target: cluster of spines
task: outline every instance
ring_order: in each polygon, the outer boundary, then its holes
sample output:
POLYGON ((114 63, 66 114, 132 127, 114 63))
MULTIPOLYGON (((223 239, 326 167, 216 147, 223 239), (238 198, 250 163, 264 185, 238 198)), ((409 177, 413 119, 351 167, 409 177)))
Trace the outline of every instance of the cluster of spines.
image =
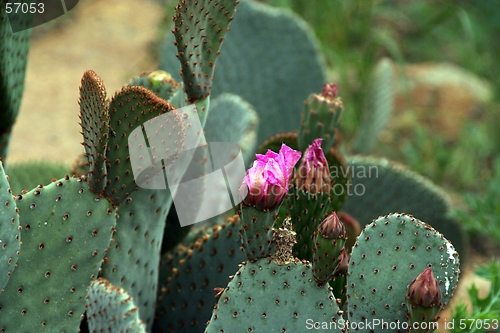
POLYGON ((228 30, 228 26, 232 18, 233 13, 238 1, 231 2, 229 1, 224 5, 218 2, 210 0, 200 0, 192 1, 182 0, 176 7, 176 13, 173 18, 175 25, 172 31, 176 40, 174 43, 178 49, 177 57, 181 63, 181 75, 185 84, 186 91, 190 102, 194 102, 207 97, 210 93, 211 85, 216 58, 219 54, 219 49, 225 34, 228 30))
POLYGON ((86 165, 88 169, 88 181, 90 189, 97 193, 104 191, 107 184, 106 161, 106 157, 105 153, 107 148, 109 134, 111 131, 109 124, 110 119, 108 107, 106 90, 102 80, 94 71, 90 70, 85 72, 81 80, 79 104, 81 112, 79 116, 84 140, 82 144, 85 148, 85 152, 84 156, 87 160, 86 165))

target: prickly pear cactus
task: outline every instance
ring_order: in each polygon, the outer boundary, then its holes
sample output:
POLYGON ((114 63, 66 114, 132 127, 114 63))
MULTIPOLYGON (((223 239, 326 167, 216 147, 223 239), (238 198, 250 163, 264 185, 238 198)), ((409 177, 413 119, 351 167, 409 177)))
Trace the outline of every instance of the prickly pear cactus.
POLYGON ((305 150, 316 138, 323 138, 322 146, 323 150, 327 151, 332 147, 335 142, 338 129, 343 112, 343 104, 341 98, 336 98, 338 90, 337 84, 325 84, 321 94, 311 94, 305 102, 305 107, 302 115, 301 124, 299 129, 297 146, 299 150, 305 150))
POLYGON ((5 332, 19 332, 20 327, 27 332, 74 332, 79 328, 81 317, 85 310, 85 300, 86 290, 91 280, 96 278, 114 230, 116 219, 115 212, 108 200, 100 198, 90 190, 83 179, 65 177, 46 186, 39 186, 28 193, 15 197, 20 217, 22 247, 16 269, 12 273, 9 281, 0 297, 0 327, 5 332))
POLYGON ((142 177, 149 177, 152 181, 160 173, 159 177, 165 179, 161 168, 161 158, 165 157, 167 150, 181 149, 184 136, 182 122, 179 113, 169 118, 177 124, 162 131, 158 130, 147 133, 147 137, 151 147, 147 146, 142 130, 148 120, 153 127, 161 125, 161 121, 153 118, 162 115, 174 109, 167 101, 159 98, 150 91, 144 88, 136 86, 127 86, 114 96, 109 105, 111 131, 115 134, 110 137, 108 144, 109 148, 106 152, 106 165, 108 182, 104 191, 116 205, 126 200, 131 194, 139 189, 135 181, 131 163, 129 157, 136 159, 140 156, 145 156, 149 158, 143 162, 145 171, 142 177), (178 130, 174 132, 168 132, 177 125, 178 130), (131 138, 138 138, 134 143, 130 144, 131 138), (169 136, 174 138, 168 140, 162 139, 169 136), (149 147, 152 150, 152 156, 150 156, 149 147), (137 156, 130 156, 132 151, 137 156), (138 134, 143 136, 139 138, 138 134))
MULTIPOLYGON (((263 143, 266 139, 275 134, 299 129, 303 101, 310 93, 320 90, 325 80, 325 61, 319 50, 319 45, 306 23, 299 17, 291 12, 271 7, 263 3, 249 0, 242 0, 238 5, 233 21, 221 47, 221 54, 217 60, 211 97, 215 98, 224 93, 231 93, 239 96, 252 105, 258 114, 260 121, 257 137, 257 144, 263 143), (293 54, 283 62, 283 55, 293 54)), ((172 37, 166 38, 160 60, 160 68, 172 74, 176 80, 181 65, 175 57, 176 51, 172 44, 172 37)))
POLYGON ((246 166, 250 163, 256 151, 257 139, 257 131, 259 123, 258 115, 251 105, 240 97, 232 94, 221 94, 211 102, 210 111, 210 115, 207 119, 205 130, 206 142, 230 142, 238 145, 243 156, 246 166), (224 123, 224 127, 219 125, 224 123))
POLYGON ((4 288, 8 281, 17 264, 21 244, 20 235, 18 209, 16 203, 13 198, 12 192, 4 171, 2 163, 0 161, 0 202, 4 203, 4 208, 0 212, 0 271, 3 272, 0 276, 0 289, 4 288))
MULTIPOLYGON (((343 321, 335 297, 331 292, 332 288, 326 283, 319 283, 315 280, 310 263, 293 257, 292 252, 292 247, 295 242, 296 233, 292 230, 291 219, 287 218, 280 228, 273 230, 273 241, 275 251, 270 258, 263 258, 256 260, 249 260, 241 264, 236 274, 230 277, 231 281, 217 296, 218 300, 205 333, 218 332, 229 332, 242 330, 252 332, 301 332, 308 323, 312 325, 317 322, 326 322, 335 325, 343 321)), ((333 331, 341 332, 340 328, 334 327, 333 331)))
MULTIPOLYGON (((444 236, 427 224, 409 215, 393 213, 376 219, 362 231, 353 247, 348 269, 347 290, 348 317, 351 322, 358 323, 364 322, 371 323, 380 323, 384 321, 388 323, 406 322, 406 310, 405 300, 408 286, 426 267, 431 267, 440 287, 442 295, 441 301, 443 306, 449 301, 456 288, 460 272, 458 254, 451 243, 444 236)), ((373 327, 359 327, 350 331, 369 332, 373 331, 373 327)), ((394 332, 406 332, 403 328, 394 330, 394 332)), ((381 327, 375 327, 375 331, 381 327)))
MULTIPOLYGON (((152 332, 201 332, 210 318, 213 307, 217 301, 214 294, 214 288, 223 287, 229 282, 229 275, 233 274, 238 269, 238 265, 246 259, 241 247, 239 232, 240 227, 237 215, 221 225, 215 226, 207 232, 198 237, 196 243, 189 247, 182 245, 162 257, 158 302, 155 325, 152 332)), ((191 238, 188 234, 187 238, 191 238)))
POLYGON ((119 216, 117 223, 117 232, 114 236, 107 254, 107 259, 102 268, 102 277, 106 278, 110 283, 127 291, 134 299, 139 309, 140 318, 148 327, 152 326, 157 291, 158 277, 158 264, 160 260, 160 253, 165 221, 171 201, 168 190, 146 190, 142 189, 130 195, 130 201, 126 201, 118 210, 119 216))
POLYGON ((354 152, 366 154, 372 150, 378 141, 378 137, 389 121, 394 107, 394 79, 392 62, 388 59, 384 58, 376 65, 371 75, 370 83, 367 91, 363 116, 352 148, 354 152))
POLYGON ((81 81, 79 105, 80 105, 80 117, 83 137, 84 139, 85 157, 87 158, 88 170, 88 180, 89 186, 94 192, 99 193, 104 192, 107 185, 107 180, 106 151, 108 144, 110 129, 109 123, 110 119, 106 90, 102 79, 93 71, 90 70, 84 73, 81 81))
POLYGON ((86 298, 86 309, 90 332, 117 332, 146 333, 145 326, 141 321, 138 314, 139 310, 135 305, 132 299, 124 289, 114 286, 104 279, 100 278, 91 282, 86 298))
POLYGON ((177 5, 174 17, 174 25, 173 33, 176 40, 175 44, 177 48, 177 57, 181 64, 181 74, 189 101, 192 102, 208 97, 212 84, 213 73, 218 52, 227 30, 238 1, 226 1, 221 3, 210 0, 190 1, 183 0, 177 5))
MULTIPOLYGON (((308 322, 312 323, 317 322, 341 322, 342 318, 334 296, 328 284, 319 284, 313 279, 311 266, 308 262, 295 261, 281 265, 270 259, 261 259, 253 263, 249 262, 242 264, 239 270, 231 277, 231 281, 220 295, 217 303, 205 333, 232 332, 244 331, 260 333, 275 332, 303 332, 308 322)), ((332 329, 331 332, 341 332, 340 329, 332 329)))

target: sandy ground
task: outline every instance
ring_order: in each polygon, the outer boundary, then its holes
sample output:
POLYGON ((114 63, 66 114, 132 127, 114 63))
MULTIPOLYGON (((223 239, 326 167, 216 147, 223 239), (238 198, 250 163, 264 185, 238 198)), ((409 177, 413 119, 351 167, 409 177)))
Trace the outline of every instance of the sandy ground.
POLYGON ((133 76, 143 71, 157 69, 156 62, 148 52, 157 35, 158 28, 163 14, 162 6, 157 2, 152 1, 114 0, 81 1, 68 15, 72 17, 60 27, 51 30, 32 40, 23 98, 20 113, 14 128, 8 160, 12 163, 29 160, 47 160, 64 162, 70 164, 83 149, 78 116, 79 112, 78 104, 80 80, 86 70, 92 69, 103 79, 109 97, 133 76))

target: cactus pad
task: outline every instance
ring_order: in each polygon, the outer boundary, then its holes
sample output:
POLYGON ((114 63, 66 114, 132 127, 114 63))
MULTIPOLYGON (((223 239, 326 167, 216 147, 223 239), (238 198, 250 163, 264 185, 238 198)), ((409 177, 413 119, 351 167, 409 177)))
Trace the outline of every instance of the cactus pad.
POLYGON ((222 94, 210 103, 210 117, 207 118, 207 122, 205 128, 206 142, 229 142, 237 144, 241 150, 246 166, 255 158, 255 153, 257 141, 256 133, 258 126, 258 116, 252 106, 240 97, 232 94, 222 94))
POLYGON ((18 259, 20 247, 20 234, 18 209, 12 195, 9 183, 4 172, 2 163, 0 161, 0 201, 4 206, 0 211, 0 289, 4 288, 16 266, 18 259))
POLYGON ((107 97, 106 90, 102 80, 94 71, 90 70, 84 73, 81 82, 79 103, 81 124, 84 141, 85 155, 88 161, 88 179, 89 187, 96 193, 102 193, 105 189, 107 180, 106 165, 106 150, 110 131, 109 120, 109 112, 106 99, 107 97))
POLYGON ((107 279, 110 283, 127 291, 139 309, 140 318, 148 328, 152 325, 157 292, 158 276, 158 268, 166 216, 171 203, 170 192, 166 190, 148 190, 142 189, 133 193, 118 209, 119 217, 117 221, 116 231, 107 254, 106 262, 102 267, 102 277, 107 279))
POLYGON ((337 132, 343 112, 343 104, 341 98, 336 98, 337 86, 333 84, 325 84, 322 94, 311 94, 305 102, 304 113, 303 111, 298 137, 298 146, 299 150, 306 150, 309 145, 317 138, 323 138, 322 147, 323 151, 328 151, 334 144, 337 137, 337 132))
MULTIPOLYGON (((260 144, 269 137, 281 132, 298 130, 303 102, 311 92, 320 91, 325 79, 325 63, 319 51, 319 46, 307 24, 298 16, 288 11, 272 7, 261 2, 245 0, 238 3, 235 19, 230 26, 231 31, 227 34, 221 47, 221 53, 217 61, 211 98, 216 98, 223 93, 231 93, 241 97, 253 106, 258 114, 260 122, 256 144, 260 144)), ((167 38, 161 55, 160 68, 171 73, 177 73, 179 68, 171 38, 167 38)))
POLYGON ((320 323, 332 323, 330 332, 341 332, 340 327, 335 327, 335 323, 342 323, 343 320, 335 299, 328 284, 317 284, 313 277, 311 265, 307 262, 295 261, 280 266, 273 260, 266 258, 252 263, 246 263, 242 264, 220 296, 205 333, 234 332, 252 332, 256 333, 287 332, 302 332, 306 331, 307 324, 320 323))
POLYGON ((219 49, 227 30, 238 1, 231 0, 218 2, 210 0, 190 1, 184 0, 179 2, 176 8, 176 12, 173 18, 175 25, 173 32, 176 40, 175 44, 178 51, 177 56, 182 66, 181 73, 189 100, 191 102, 208 97, 212 84, 213 72, 215 68, 215 62, 219 53, 219 49))
POLYGON ((229 281, 229 275, 234 274, 239 264, 245 260, 245 256, 241 248, 241 243, 238 231, 240 227, 237 215, 236 216, 221 225, 214 226, 191 247, 186 248, 182 251, 165 256, 160 278, 161 287, 159 295, 156 316, 157 318, 153 332, 202 332, 211 316, 216 300, 213 289, 217 287, 224 287, 229 281))
MULTIPOLYGON (((377 320, 389 323, 406 321, 406 310, 405 300, 408 285, 427 267, 431 267, 441 290, 443 307, 449 301, 456 288, 460 271, 458 254, 451 243, 429 225, 409 215, 404 214, 392 213, 374 221, 362 231, 353 247, 348 269, 347 290, 348 314, 350 321, 358 323, 367 321, 373 323, 377 320)), ((359 331, 369 332, 369 329, 359 331)))
POLYGON ((374 148, 378 141, 379 135, 390 120, 393 111, 394 95, 394 87, 395 87, 392 63, 388 58, 384 58, 376 65, 371 76, 361 122, 357 130, 357 135, 352 149, 358 153, 367 154, 374 148))
POLYGON ((92 279, 97 277, 102 260, 109 244, 116 220, 115 211, 108 200, 99 198, 90 191, 85 180, 67 177, 45 186, 39 186, 27 194, 19 195, 16 199, 21 221, 21 236, 22 244, 17 267, 0 297, 0 326, 3 332, 18 332, 21 326, 25 332, 76 332, 85 309, 85 300, 86 290, 92 279))
POLYGON ((86 306, 89 329, 90 332, 118 332, 141 333, 146 333, 145 326, 140 320, 138 314, 138 309, 134 304, 133 299, 128 295, 126 291, 121 288, 112 285, 105 279, 100 278, 93 281, 89 288, 86 299, 86 306))
MULTIPOLYGON (((142 126, 148 121, 153 122, 155 117, 174 109, 168 102, 158 97, 151 91, 139 86, 127 86, 114 96, 109 105, 111 131, 115 134, 110 136, 106 155, 107 161, 108 182, 106 192, 115 204, 119 204, 138 189, 134 176, 130 160, 129 147, 130 136, 133 131, 142 126)), ((146 134, 151 147, 148 147, 144 138, 137 138, 137 142, 130 149, 136 153, 135 160, 139 156, 146 156, 144 167, 152 166, 150 178, 156 176, 157 172, 163 173, 160 160, 168 155, 166 149, 182 148, 182 130, 174 133, 158 130, 146 134)), ((182 128, 180 117, 171 117, 182 128)), ((154 125, 162 126, 160 119, 154 125)), ((133 133, 145 135, 141 131, 133 133)), ((164 179, 163 175, 159 176, 164 179)))
POLYGON ((69 173, 72 174, 70 171, 70 167, 62 164, 49 161, 36 161, 32 162, 27 162, 12 164, 9 167, 8 173, 9 181, 13 194, 21 194, 24 190, 29 191, 40 184, 48 184, 53 180, 62 178, 69 173))

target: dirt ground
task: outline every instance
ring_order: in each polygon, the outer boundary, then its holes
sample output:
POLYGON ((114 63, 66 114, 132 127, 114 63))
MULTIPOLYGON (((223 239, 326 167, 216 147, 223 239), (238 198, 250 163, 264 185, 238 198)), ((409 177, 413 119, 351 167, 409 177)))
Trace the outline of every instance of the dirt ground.
POLYGON ((80 80, 86 70, 92 69, 102 78, 110 96, 135 75, 143 71, 157 69, 156 61, 150 54, 150 47, 158 35, 158 29, 163 16, 163 6, 157 1, 150 0, 142 1, 125 0, 87 1, 82 0, 72 11, 56 20, 65 20, 63 24, 37 35, 36 29, 47 29, 43 26, 33 28, 33 33, 25 84, 25 90, 21 106, 20 114, 14 127, 9 156, 9 164, 29 160, 50 160, 71 164, 79 153, 83 151, 78 115, 80 110, 78 104, 80 80))

